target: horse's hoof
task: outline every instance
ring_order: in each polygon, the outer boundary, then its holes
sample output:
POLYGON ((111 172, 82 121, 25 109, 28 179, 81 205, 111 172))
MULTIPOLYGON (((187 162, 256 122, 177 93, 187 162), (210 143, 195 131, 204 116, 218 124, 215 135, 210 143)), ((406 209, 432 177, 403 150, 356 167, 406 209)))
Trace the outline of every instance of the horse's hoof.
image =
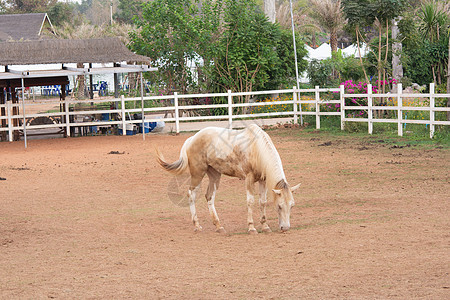
POLYGON ((263 227, 262 232, 266 233, 270 233, 273 231, 268 227, 265 228, 264 229, 263 227))
POLYGON ((195 226, 194 232, 201 232, 202 231, 202 227, 200 226, 196 227, 195 226))
POLYGON ((225 227, 219 227, 221 228, 218 228, 217 227, 216 232, 221 234, 225 234, 226 232, 224 228, 225 227))
POLYGON ((258 233, 256 229, 249 229, 248 232, 250 235, 254 235, 258 234, 258 233))

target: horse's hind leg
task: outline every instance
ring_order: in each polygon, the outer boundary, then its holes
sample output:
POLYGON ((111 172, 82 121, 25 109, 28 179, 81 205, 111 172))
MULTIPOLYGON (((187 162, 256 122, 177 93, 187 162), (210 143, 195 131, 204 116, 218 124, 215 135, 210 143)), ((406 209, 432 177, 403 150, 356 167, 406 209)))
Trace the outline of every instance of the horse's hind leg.
POLYGON ((192 219, 192 221, 195 227, 194 231, 200 231, 203 229, 202 228, 199 224, 198 217, 197 217, 195 204, 196 196, 200 187, 200 186, 203 176, 191 176, 191 182, 190 187, 188 192, 189 198, 189 203, 192 219))
POLYGON ((216 232, 223 233, 225 233, 225 229, 221 226, 219 218, 216 211, 214 203, 215 199, 216 192, 219 186, 219 185, 221 174, 213 168, 209 167, 207 171, 207 174, 209 178, 209 183, 207 191, 205 195, 208 204, 208 208, 213 221, 213 223, 216 227, 216 232))
POLYGON ((253 214, 254 194, 255 194, 254 187, 254 181, 253 176, 248 175, 246 179, 247 202, 248 214, 247 223, 248 221, 248 233, 251 234, 257 234, 257 231, 254 225, 253 218, 253 214))
POLYGON ((259 203, 261 213, 261 217, 260 221, 262 225, 262 231, 265 232, 271 232, 271 230, 267 223, 266 213, 267 199, 267 191, 265 181, 260 181, 259 184, 259 190, 260 194, 259 203))

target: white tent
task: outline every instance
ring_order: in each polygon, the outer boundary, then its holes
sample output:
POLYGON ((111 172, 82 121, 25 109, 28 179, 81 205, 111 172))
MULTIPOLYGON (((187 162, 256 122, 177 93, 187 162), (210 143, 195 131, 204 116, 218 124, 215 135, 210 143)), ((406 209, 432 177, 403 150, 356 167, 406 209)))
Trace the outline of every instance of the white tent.
POLYGON ((321 60, 331 57, 331 48, 329 44, 324 43, 319 47, 315 49, 313 49, 309 47, 311 50, 308 51, 309 60, 314 60, 312 59, 321 60))
MULTIPOLYGON (((357 58, 359 58, 360 57, 357 45, 353 44, 348 47, 342 50, 344 56, 349 56, 353 55, 357 58)), ((362 57, 366 56, 368 50, 365 44, 363 44, 360 48, 360 52, 362 57)))
MULTIPOLYGON (((331 48, 329 44, 325 43, 319 47, 315 49, 311 48, 310 46, 306 45, 305 48, 308 52, 308 55, 307 60, 310 61, 314 59, 319 60, 321 60, 326 59, 331 57, 331 48)), ((359 58, 359 54, 357 46, 353 44, 353 45, 341 50, 344 56, 349 56, 353 55, 357 58, 359 58)), ((364 43, 361 47, 361 53, 362 57, 366 56, 368 50, 365 44, 364 43)))

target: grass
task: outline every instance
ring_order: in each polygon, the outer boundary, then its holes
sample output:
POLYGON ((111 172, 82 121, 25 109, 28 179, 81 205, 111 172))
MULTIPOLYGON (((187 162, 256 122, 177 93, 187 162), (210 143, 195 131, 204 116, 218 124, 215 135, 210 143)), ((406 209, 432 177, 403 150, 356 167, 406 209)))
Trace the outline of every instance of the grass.
POLYGON ((403 137, 398 136, 397 124, 383 123, 375 123, 373 129, 373 134, 369 136, 367 123, 351 122, 346 122, 344 131, 340 129, 340 116, 329 116, 321 117, 321 128, 316 130, 315 116, 304 116, 304 125, 301 130, 281 130, 276 134, 283 135, 291 135, 299 137, 304 133, 317 134, 322 137, 332 140, 344 137, 349 138, 355 138, 362 139, 362 142, 373 143, 374 141, 381 142, 392 145, 403 146, 420 146, 418 145, 435 147, 450 148, 450 126, 435 126, 435 134, 433 140, 429 136, 429 127, 421 124, 407 124, 403 129, 403 137))

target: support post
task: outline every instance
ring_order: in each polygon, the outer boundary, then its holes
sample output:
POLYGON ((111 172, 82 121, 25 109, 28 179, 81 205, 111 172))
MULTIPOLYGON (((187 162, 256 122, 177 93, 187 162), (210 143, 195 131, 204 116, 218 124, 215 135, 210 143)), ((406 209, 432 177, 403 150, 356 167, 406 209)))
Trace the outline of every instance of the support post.
POLYGON ((373 133, 373 102, 372 89, 372 85, 370 84, 368 84, 368 88, 367 92, 368 96, 368 112, 367 110, 368 116, 368 133, 371 134, 373 133))
POLYGON ((124 95, 121 95, 121 106, 122 124, 122 135, 126 136, 126 119, 125 104, 124 95))
MULTIPOLYGON (((93 75, 91 74, 89 75, 90 89, 90 99, 93 99, 94 98, 93 83, 93 75)), ((92 63, 89 63, 89 68, 92 68, 92 63)), ((92 103, 91 105, 93 105, 92 103)))
POLYGON ((435 110, 434 112, 435 104, 435 96, 434 98, 435 90, 435 85, 434 83, 430 83, 430 136, 431 140, 434 136, 435 130, 435 123, 434 125, 435 119, 435 110))
POLYGON ((232 90, 228 90, 228 125, 229 129, 231 129, 233 128, 232 123, 233 109, 233 105, 232 107, 233 101, 231 91, 232 90))
POLYGON ((298 104, 297 91, 295 85, 293 88, 293 112, 294 116, 293 117, 293 121, 294 125, 298 123, 298 104))
POLYGON ((6 102, 7 106, 6 112, 8 119, 8 138, 9 142, 12 142, 13 140, 13 130, 12 113, 12 102, 11 100, 7 100, 6 102))
POLYGON ((175 118, 176 130, 176 134, 179 134, 180 130, 179 121, 179 116, 178 99, 178 93, 176 92, 174 92, 174 96, 175 114, 175 118))
POLYGON ((315 102, 316 120, 316 129, 320 129, 320 115, 319 117, 320 107, 319 103, 320 99, 319 90, 319 86, 315 86, 315 102))
POLYGON ((66 130, 66 136, 69 137, 71 136, 70 127, 70 119, 69 108, 69 104, 67 98, 65 98, 64 101, 65 116, 66 130))
POLYGON ((340 85, 340 103, 341 121, 341 130, 344 130, 345 126, 345 99, 344 95, 345 91, 344 85, 340 85))
POLYGON ((400 83, 398 83, 397 88, 397 94, 398 92, 397 100, 398 104, 397 102, 398 109, 397 111, 398 117, 397 115, 398 121, 398 134, 399 136, 403 136, 403 116, 402 105, 403 107, 402 99, 402 95, 401 97, 402 91, 402 84, 400 83))
POLYGON ((140 72, 140 88, 141 98, 142 116, 142 130, 143 140, 145 140, 145 121, 144 102, 143 85, 143 77, 142 79, 143 74, 144 73, 140 72))
MULTIPOLYGON (((116 99, 119 98, 119 86, 118 73, 114 73, 113 77, 114 83, 114 96, 116 99)), ((120 64, 116 63, 114 63, 113 66, 116 67, 120 66, 120 64)))
POLYGON ((27 147, 27 137, 26 120, 25 101, 25 94, 24 81, 23 76, 21 79, 22 103, 23 124, 24 140, 24 145, 26 149, 27 147))

